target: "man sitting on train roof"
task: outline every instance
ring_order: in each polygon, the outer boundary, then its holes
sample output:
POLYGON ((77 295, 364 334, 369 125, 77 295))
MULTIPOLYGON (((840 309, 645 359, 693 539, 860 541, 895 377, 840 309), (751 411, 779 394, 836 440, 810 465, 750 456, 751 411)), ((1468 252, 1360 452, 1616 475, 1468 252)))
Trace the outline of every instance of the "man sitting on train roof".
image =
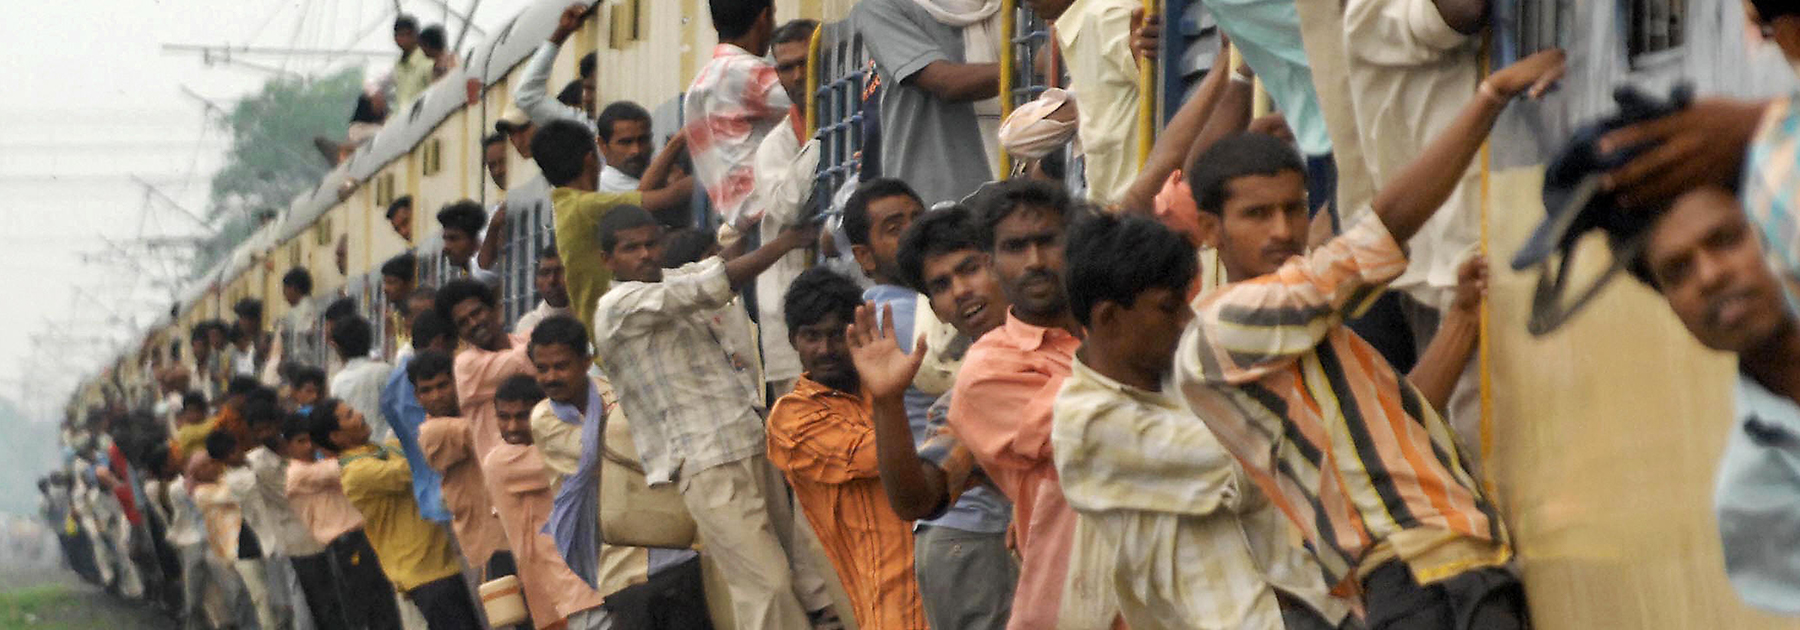
POLYGON ((1800 564, 1796 564, 1794 550, 1800 543, 1800 489, 1795 486, 1792 470, 1800 464, 1800 326, 1784 304, 1781 284, 1764 261, 1752 228, 1731 190, 1708 184, 1679 196, 1644 225, 1623 226, 1608 233, 1615 243, 1641 237, 1641 255, 1625 267, 1637 279, 1661 294, 1690 333, 1706 348, 1738 354, 1737 409, 1718 470, 1714 498, 1727 572, 1740 597, 1753 606, 1784 614, 1800 614, 1800 564))
POLYGON ((433 61, 419 47, 419 28, 417 20, 412 15, 402 14, 396 18, 393 29, 394 42, 401 52, 391 72, 392 76, 395 111, 405 112, 425 91, 432 81, 433 61))

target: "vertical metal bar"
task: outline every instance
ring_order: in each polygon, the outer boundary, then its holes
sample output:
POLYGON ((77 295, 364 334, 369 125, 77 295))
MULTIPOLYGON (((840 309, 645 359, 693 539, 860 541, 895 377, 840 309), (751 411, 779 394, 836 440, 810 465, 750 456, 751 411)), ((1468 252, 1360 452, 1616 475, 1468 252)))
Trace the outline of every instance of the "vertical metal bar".
MULTIPOLYGON (((1147 162, 1154 139, 1156 124, 1156 83, 1157 65, 1148 59, 1138 59, 1138 75, 1139 107, 1136 134, 1136 162, 1139 169, 1147 162)), ((1142 0, 1145 16, 1156 15, 1160 4, 1157 0, 1142 0)))
MULTIPOLYGON (((1003 121, 1011 114, 1014 108, 1012 100, 1013 77, 1016 48, 1012 41, 1015 23, 1018 19, 1016 11, 1016 0, 1002 0, 1000 10, 1004 17, 1001 21, 1001 39, 1004 43, 1001 53, 999 76, 999 93, 1001 100, 1001 117, 1003 121)), ((999 178, 1006 178, 1012 171, 1011 158, 1007 151, 1001 150, 999 158, 999 178)))

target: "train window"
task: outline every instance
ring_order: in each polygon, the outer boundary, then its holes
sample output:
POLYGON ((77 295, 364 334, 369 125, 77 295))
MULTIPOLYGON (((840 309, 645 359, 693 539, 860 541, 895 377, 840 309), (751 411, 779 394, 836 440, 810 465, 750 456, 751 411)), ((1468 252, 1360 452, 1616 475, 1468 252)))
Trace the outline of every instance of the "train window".
POLYGON ((1634 67, 1663 57, 1660 53, 1678 48, 1684 43, 1684 29, 1686 21, 1685 0, 1626 0, 1626 41, 1629 58, 1634 67))
POLYGON ((613 49, 623 49, 627 43, 638 41, 641 37, 640 25, 640 0, 624 0, 612 6, 609 27, 609 47, 613 49))
POLYGON ((332 244, 332 233, 330 217, 323 217, 315 224, 314 230, 316 246, 324 247, 332 244))
POLYGON ((385 173, 378 176, 376 180, 375 201, 376 207, 384 211, 394 200, 394 179, 392 173, 385 173))
POLYGON ((422 154, 422 175, 431 176, 441 171, 441 140, 437 138, 432 138, 425 143, 422 154))

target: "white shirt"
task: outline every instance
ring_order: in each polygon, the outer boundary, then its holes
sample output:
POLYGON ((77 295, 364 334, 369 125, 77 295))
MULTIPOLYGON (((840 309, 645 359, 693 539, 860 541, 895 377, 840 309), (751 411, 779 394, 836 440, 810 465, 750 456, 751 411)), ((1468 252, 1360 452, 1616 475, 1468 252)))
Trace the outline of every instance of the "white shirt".
POLYGON ((553 307, 541 300, 535 308, 524 314, 514 325, 513 334, 528 337, 533 329, 545 319, 557 316, 573 316, 573 310, 568 307, 553 307))
MULTIPOLYGON (((1348 0, 1343 10, 1346 42, 1381 42, 1377 45, 1349 45, 1346 60, 1349 93, 1361 148, 1372 180, 1379 186, 1389 183, 1442 131, 1458 116, 1464 104, 1475 95, 1480 77, 1479 59, 1480 37, 1461 34, 1448 26, 1432 0, 1348 0)), ((1390 285, 1437 309, 1456 283, 1458 265, 1480 237, 1479 169, 1472 163, 1441 210, 1434 214, 1408 242, 1409 262, 1406 272, 1390 285)), ((1359 204, 1343 215, 1342 222, 1347 227, 1369 208, 1359 204)))
POLYGON ((584 110, 566 105, 548 95, 547 85, 560 49, 559 45, 546 41, 538 47, 526 64, 513 95, 515 103, 535 124, 540 126, 559 119, 574 121, 583 125, 591 132, 595 131, 595 122, 589 118, 584 110))
POLYGON ((641 182, 640 178, 634 177, 610 165, 606 165, 602 169, 597 185, 598 192, 613 193, 637 191, 641 182))
POLYGON ((391 365, 364 357, 358 357, 348 360, 330 382, 329 393, 362 414, 371 432, 370 442, 380 444, 392 435, 385 416, 380 412, 380 396, 387 379, 392 373, 391 365))
POLYGON ((1141 96, 1137 84, 1137 64, 1129 49, 1131 11, 1139 5, 1135 0, 1076 0, 1057 21, 1055 33, 1067 59, 1071 90, 1079 97, 1078 135, 1085 157, 1085 173, 1091 202, 1104 206, 1121 201, 1138 173, 1136 127, 1141 96))
POLYGON ((202 517, 195 499, 189 491, 185 477, 179 477, 170 483, 167 490, 171 512, 166 537, 171 544, 177 547, 188 547, 205 543, 205 534, 202 517))
POLYGON ((326 547, 316 539, 286 498, 285 489, 287 475, 286 460, 266 447, 260 446, 246 454, 247 466, 229 469, 222 479, 241 507, 243 519, 256 534, 268 554, 292 557, 309 556, 322 553, 326 547))
POLYGON ((662 282, 617 282, 598 302, 594 318, 596 347, 606 373, 611 375, 626 416, 637 420, 630 426, 650 484, 666 483, 685 470, 688 474, 765 453, 763 408, 753 348, 743 347, 744 333, 736 330, 747 317, 733 302, 733 293, 721 258, 713 257, 665 272, 662 282))
POLYGON ((1184 408, 1176 397, 1125 385, 1092 370, 1077 358, 1055 401, 1052 446, 1064 496, 1089 532, 1088 541, 1113 554, 1107 574, 1127 625, 1145 628, 1259 628, 1284 629, 1277 589, 1315 607, 1327 620, 1340 621, 1348 610, 1328 594, 1322 576, 1304 550, 1292 544, 1284 516, 1261 495, 1205 424, 1184 408))
MULTIPOLYGON (((762 243, 769 243, 782 229, 797 222, 801 206, 812 188, 812 179, 819 157, 816 140, 807 142, 804 149, 792 130, 791 121, 785 120, 765 137, 756 154, 756 187, 745 206, 765 208, 759 228, 762 243)), ((798 355, 788 339, 783 306, 787 288, 806 268, 806 252, 797 250, 784 255, 755 280, 766 381, 779 382, 798 378, 803 370, 798 355)))

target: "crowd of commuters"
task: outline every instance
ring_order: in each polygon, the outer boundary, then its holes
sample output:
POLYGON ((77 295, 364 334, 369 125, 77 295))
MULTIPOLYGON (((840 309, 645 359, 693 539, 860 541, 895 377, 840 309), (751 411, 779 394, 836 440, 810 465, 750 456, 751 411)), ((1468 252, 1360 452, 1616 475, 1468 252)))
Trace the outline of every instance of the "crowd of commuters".
MULTIPOLYGON (((860 0, 850 15, 874 66, 859 173, 823 203, 811 191, 820 148, 800 126, 811 20, 777 21, 770 0, 710 0, 719 43, 684 95, 685 126, 659 145, 643 106, 595 99, 606 79, 590 58, 555 100, 546 84, 561 47, 585 19, 586 5, 571 6, 528 64, 481 157, 505 203, 454 202, 439 210, 446 274, 426 287, 411 253, 381 266, 392 348, 346 298, 319 309, 303 268, 282 278, 292 316, 271 327, 254 299, 191 329, 189 362, 160 367, 155 407, 94 409, 67 434, 70 467, 39 483, 73 565, 125 595, 156 599, 194 628, 490 628, 498 585, 516 584, 530 628, 706 628, 710 600, 741 628, 770 629, 1526 628, 1531 621, 1509 534, 1470 447, 1468 389, 1488 262, 1469 255, 1473 161, 1506 106, 1549 90, 1565 70, 1561 51, 1541 51, 1479 77, 1476 57, 1489 9, 1483 0, 1349 0, 1345 31, 1394 38, 1401 61, 1350 54, 1351 98, 1375 190, 1353 205, 1335 190, 1335 163, 1291 3, 1208 3, 1245 64, 1217 63, 1155 139, 1136 134, 1138 57, 1155 53, 1161 28, 1127 0, 1031 0, 1032 9, 1053 24, 1068 83, 999 120, 998 2, 860 0), (546 203, 555 242, 535 260, 534 307, 509 327, 500 306, 507 209, 546 203), (535 162, 541 176, 508 182, 508 151, 535 162), (1258 77, 1278 112, 1251 116, 1258 77), (998 173, 1000 151, 1023 166, 998 173)), ((1704 99, 1663 119, 1618 126, 1594 145, 1603 152, 1656 144, 1603 177, 1614 216, 1599 221, 1634 276, 1659 292, 1702 344, 1741 356, 1741 421, 1722 462, 1717 501, 1728 574, 1749 603, 1800 613, 1800 574, 1789 561, 1796 521, 1790 469, 1800 420, 1792 160, 1800 115, 1787 104, 1704 99)), ((454 61, 441 30, 401 18, 392 92, 403 106, 454 61)), ((1753 20, 1793 58, 1800 58, 1800 4, 1749 0, 1753 20)), ((394 230, 410 241, 411 198, 387 208, 394 230)))

